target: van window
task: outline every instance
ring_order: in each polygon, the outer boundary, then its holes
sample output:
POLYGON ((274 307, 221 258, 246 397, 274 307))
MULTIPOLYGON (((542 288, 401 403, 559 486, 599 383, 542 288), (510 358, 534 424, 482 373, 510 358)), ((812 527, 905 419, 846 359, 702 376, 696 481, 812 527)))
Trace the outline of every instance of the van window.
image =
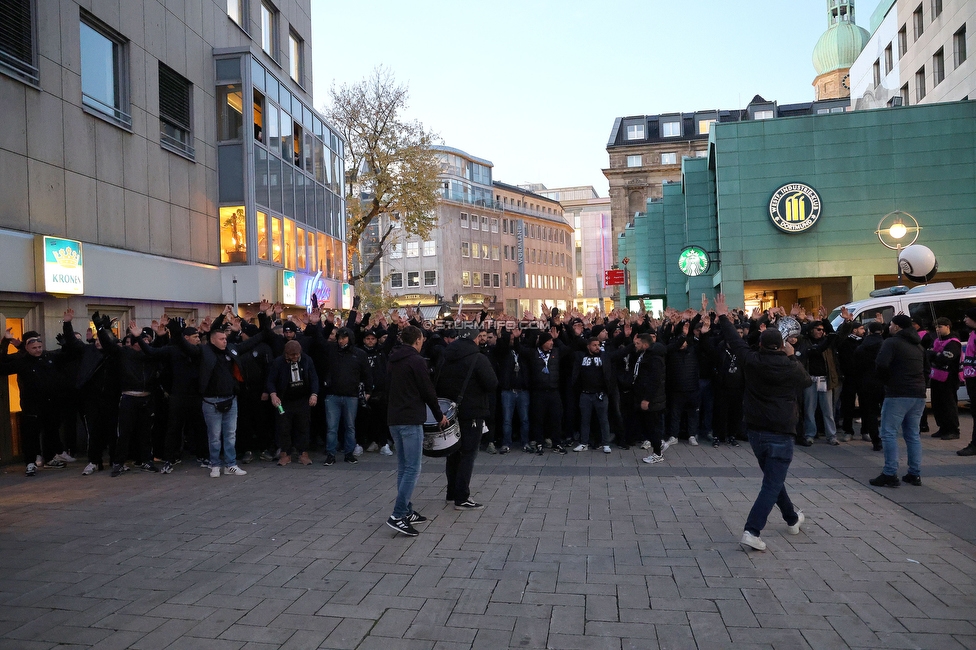
POLYGON ((966 327, 963 320, 966 311, 976 307, 976 297, 971 297, 948 300, 932 301, 936 317, 944 317, 949 318, 952 322, 952 331, 964 340, 968 338, 969 328, 966 327))
POLYGON ((920 303, 909 303, 909 314, 912 319, 918 321, 921 325, 921 329, 928 331, 934 331, 934 322, 935 318, 932 311, 932 303, 928 302, 920 303))
POLYGON ((895 315, 894 307, 890 306, 876 306, 867 308, 855 316, 855 321, 866 324, 877 319, 876 318, 877 314, 882 314, 883 321, 886 323, 890 322, 891 318, 895 315))

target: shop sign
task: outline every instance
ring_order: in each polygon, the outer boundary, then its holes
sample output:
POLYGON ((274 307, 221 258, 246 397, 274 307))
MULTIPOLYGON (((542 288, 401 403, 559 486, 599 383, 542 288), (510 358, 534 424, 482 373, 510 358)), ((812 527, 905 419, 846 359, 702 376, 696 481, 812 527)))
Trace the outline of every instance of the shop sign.
POLYGON ((351 309, 353 300, 353 286, 347 283, 343 283, 341 289, 341 309, 351 309))
POLYGON ((297 305, 297 283, 296 272, 286 270, 282 272, 282 287, 281 300, 284 305, 297 305))
POLYGON ((805 231, 814 226, 821 214, 821 201, 817 192, 810 186, 800 183, 788 183, 777 189, 772 196, 769 203, 769 215, 774 225, 783 232, 790 233, 797 233, 805 231))
POLYGON ((44 291, 52 294, 69 295, 82 295, 84 291, 84 274, 82 250, 82 245, 79 241, 43 236, 43 247, 44 291))
POLYGON ((687 276, 694 277, 706 274, 710 266, 710 259, 707 252, 699 246, 687 246, 679 253, 678 265, 681 272, 687 276))

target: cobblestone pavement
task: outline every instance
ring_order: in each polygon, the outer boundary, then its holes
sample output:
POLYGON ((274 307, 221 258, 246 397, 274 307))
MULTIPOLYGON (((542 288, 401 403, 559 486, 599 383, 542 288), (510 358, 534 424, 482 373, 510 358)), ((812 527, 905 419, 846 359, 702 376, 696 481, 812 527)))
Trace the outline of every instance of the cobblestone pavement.
POLYGON ((171 475, 81 476, 82 462, 26 480, 20 467, 7 467, 0 479, 0 648, 22 650, 49 648, 221 649, 366 649, 533 648, 573 649, 724 648, 976 648, 976 460, 953 454, 968 442, 973 422, 965 418, 963 441, 924 441, 923 486, 876 490, 866 483, 880 472, 881 456, 863 442, 798 449, 787 487, 807 518, 799 536, 789 536, 776 511, 763 534, 768 551, 746 553, 737 543, 761 477, 749 447, 680 446, 667 450, 665 464, 643 465, 640 450, 537 455, 479 455, 471 492, 488 506, 481 512, 458 512, 444 503, 443 461, 426 459, 414 506, 429 518, 416 539, 398 536, 384 525, 394 498, 395 459, 367 452, 357 466, 252 463, 246 477, 209 478, 207 471, 184 463, 171 475))

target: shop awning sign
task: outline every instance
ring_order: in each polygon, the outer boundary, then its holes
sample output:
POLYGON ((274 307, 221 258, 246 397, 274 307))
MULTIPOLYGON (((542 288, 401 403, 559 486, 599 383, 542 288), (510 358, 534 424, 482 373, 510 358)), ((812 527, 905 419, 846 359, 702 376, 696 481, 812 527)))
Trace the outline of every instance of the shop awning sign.
POLYGON ((82 248, 82 243, 78 241, 52 237, 43 236, 43 252, 44 292, 61 295, 82 295, 84 291, 84 270, 82 248))

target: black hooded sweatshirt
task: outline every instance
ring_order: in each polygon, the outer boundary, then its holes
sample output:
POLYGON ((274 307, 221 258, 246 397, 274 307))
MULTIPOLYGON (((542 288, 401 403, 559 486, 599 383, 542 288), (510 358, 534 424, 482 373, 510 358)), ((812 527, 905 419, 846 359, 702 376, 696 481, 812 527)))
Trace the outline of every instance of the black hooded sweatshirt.
POLYGON ((498 383, 490 362, 472 339, 460 338, 443 348, 443 364, 435 370, 437 394, 456 402, 472 364, 474 367, 458 410, 459 420, 470 420, 483 419, 489 416, 489 400, 494 399, 494 393, 498 383))

